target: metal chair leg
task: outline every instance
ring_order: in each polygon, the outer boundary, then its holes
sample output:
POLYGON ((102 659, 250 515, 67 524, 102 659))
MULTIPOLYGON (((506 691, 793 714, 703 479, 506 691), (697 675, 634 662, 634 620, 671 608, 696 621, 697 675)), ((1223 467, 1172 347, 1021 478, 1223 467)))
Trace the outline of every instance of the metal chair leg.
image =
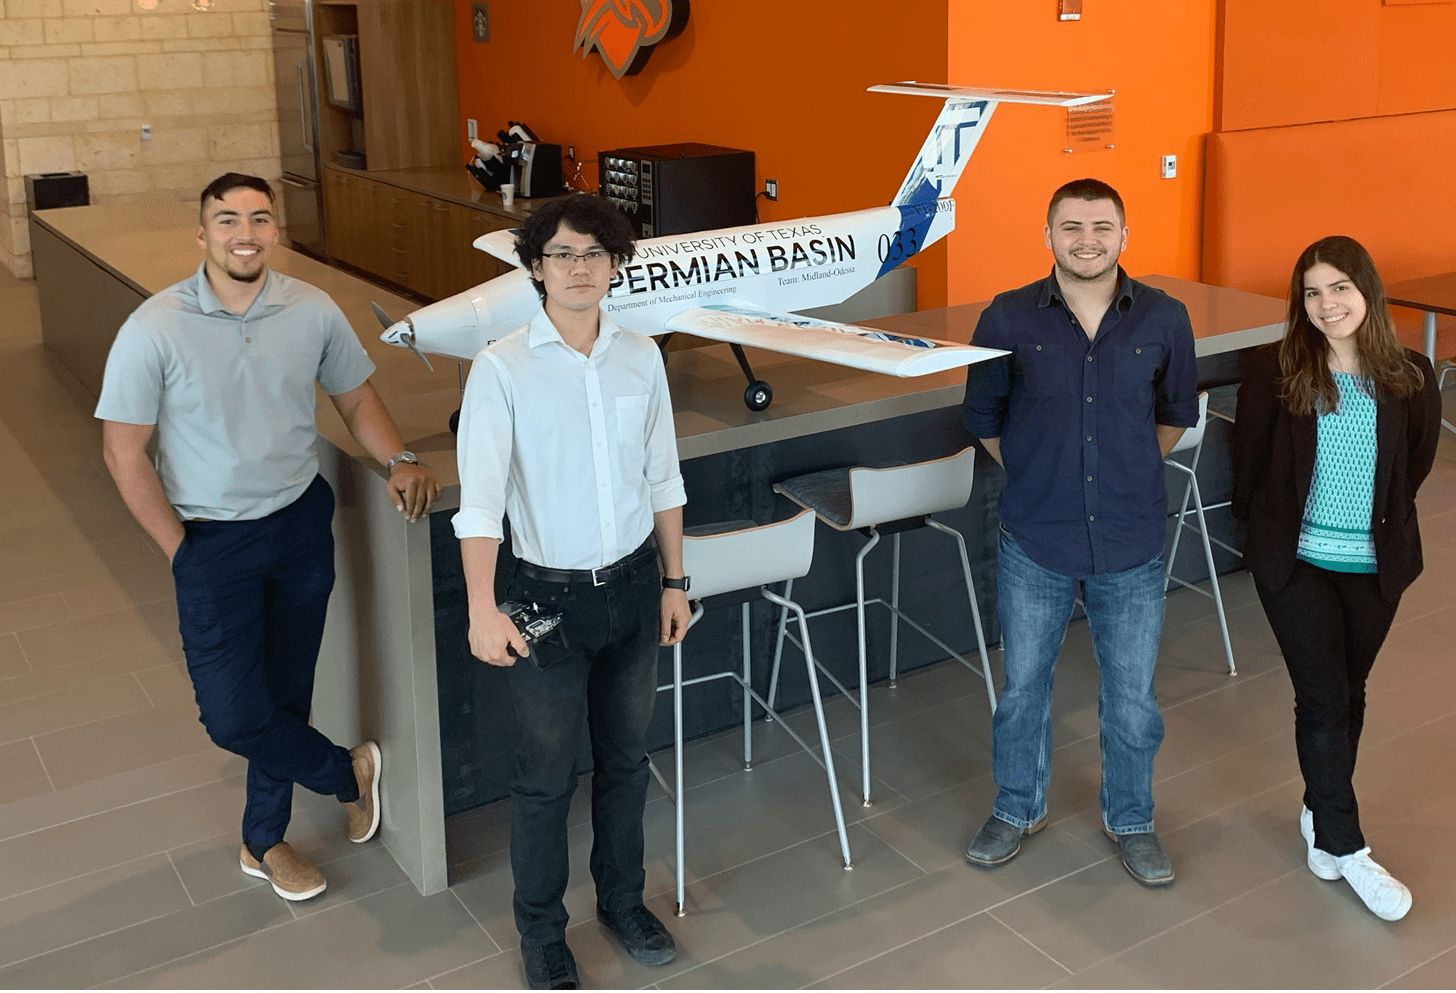
POLYGON ((1237 674, 1223 603, 1201 498, 1201 494, 1195 475, 1190 472, 1189 477, 1203 545, 1210 584, 1225 650, 1229 676, 1237 674))
POLYGON ((817 670, 813 655, 806 618, 802 609, 798 604, 781 597, 765 588, 761 591, 765 598, 795 613, 804 647, 806 671, 815 712, 823 755, 823 763, 834 813, 844 867, 849 871, 853 866, 824 712, 818 680, 817 670))
POLYGON ((900 617, 899 606, 901 552, 901 534, 897 533, 893 537, 893 552, 892 575, 890 651, 889 686, 892 689, 897 687, 898 664, 898 630, 900 617))
POLYGON ((751 655, 750 602, 743 602, 741 610, 742 667, 743 691, 742 695, 743 721, 743 762, 745 771, 752 771, 752 750, 751 727, 753 701, 746 687, 752 686, 751 655))
POLYGON ((675 857, 676 871, 676 913, 678 917, 685 916, 685 827, 684 758, 682 657, 683 651, 681 641, 673 649, 674 758, 675 857))
POLYGON ((1181 504, 1174 530, 1173 538, 1165 566, 1164 594, 1168 592, 1183 530, 1186 526, 1185 521, 1192 489, 1192 474, 1185 485, 1181 504))
POLYGON ((927 518, 926 524, 936 530, 951 537, 956 543, 964 576, 979 654, 991 712, 994 717, 997 706, 997 702, 994 681, 989 664, 989 654, 986 646, 981 618, 966 545, 964 538, 959 530, 951 528, 932 518, 927 518))
POLYGON ((870 528, 870 539, 856 557, 856 609, 858 648, 858 656, 862 775, 862 806, 872 807, 870 763, 870 739, 869 735, 867 649, 865 606, 864 560, 881 538, 876 529, 870 528))
MULTIPOLYGON (((774 654, 771 669, 771 676, 767 699, 770 712, 776 704, 776 695, 788 615, 788 608, 781 608, 774 654)), ((786 581, 782 597, 787 600, 792 599, 794 580, 786 581)), ((766 719, 770 722, 774 720, 771 712, 766 719)))

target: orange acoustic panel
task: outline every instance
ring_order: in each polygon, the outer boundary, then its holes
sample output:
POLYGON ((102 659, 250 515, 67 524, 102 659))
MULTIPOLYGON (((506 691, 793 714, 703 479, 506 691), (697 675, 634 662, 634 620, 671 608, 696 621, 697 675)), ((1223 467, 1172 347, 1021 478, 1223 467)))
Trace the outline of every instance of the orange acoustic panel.
POLYGON ((1377 100, 1381 62, 1380 30, 1382 8, 1377 0, 1221 0, 1218 98, 1215 130, 1226 131, 1371 116, 1379 112, 1377 100))
POLYGON ((1380 115, 1456 108, 1456 1, 1437 4, 1389 6, 1381 11, 1380 68, 1378 107, 1380 115))
POLYGON ((1456 110, 1215 134, 1207 139, 1202 278, 1205 282, 1280 296, 1286 295, 1292 264, 1305 245, 1327 234, 1348 234, 1365 244, 1388 283, 1456 268, 1449 232, 1456 228, 1456 197, 1450 196, 1450 150, 1456 147, 1456 110))

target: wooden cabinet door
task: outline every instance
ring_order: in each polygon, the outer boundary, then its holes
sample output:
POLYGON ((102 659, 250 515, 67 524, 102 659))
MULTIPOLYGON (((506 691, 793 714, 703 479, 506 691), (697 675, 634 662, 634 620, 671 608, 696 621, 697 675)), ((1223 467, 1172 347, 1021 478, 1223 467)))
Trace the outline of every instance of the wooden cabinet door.
POLYGON ((363 268, 360 260, 362 236, 361 218, 363 207, 362 198, 363 190, 352 175, 326 168, 324 186, 326 221, 328 226, 330 253, 336 258, 349 264, 363 268))
POLYGON ((469 286, 490 280, 511 270, 512 266, 483 251, 473 248, 474 240, 485 234, 511 227, 511 221, 479 210, 469 209, 460 218, 467 243, 472 245, 469 256, 464 260, 464 276, 469 286))

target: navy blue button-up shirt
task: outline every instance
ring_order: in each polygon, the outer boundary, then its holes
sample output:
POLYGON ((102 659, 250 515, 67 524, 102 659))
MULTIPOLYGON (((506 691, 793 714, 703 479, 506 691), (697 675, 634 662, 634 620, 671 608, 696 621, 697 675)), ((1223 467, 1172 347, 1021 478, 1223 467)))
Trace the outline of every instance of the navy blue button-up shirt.
POLYGON ((999 505, 1002 524, 1038 565, 1064 575, 1079 576, 1127 570, 1151 560, 1163 547, 1166 505, 1162 460, 1155 425, 1190 427, 1197 423, 1196 363, 1191 325, 1184 304, 1159 290, 1131 279, 1121 269, 1115 298, 1091 340, 1064 301, 1055 275, 997 296, 981 316, 972 340, 977 345, 1007 350, 1009 356, 969 366, 963 410, 965 426, 976 438, 998 438, 1007 481, 999 505))

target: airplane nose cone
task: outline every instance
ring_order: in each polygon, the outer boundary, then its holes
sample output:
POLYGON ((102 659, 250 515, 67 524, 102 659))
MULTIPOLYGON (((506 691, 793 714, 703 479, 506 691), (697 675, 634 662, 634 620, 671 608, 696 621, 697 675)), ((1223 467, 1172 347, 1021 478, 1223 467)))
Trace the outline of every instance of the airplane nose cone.
POLYGON ((408 321, 401 320, 394 323, 381 333, 380 338, 386 343, 398 347, 409 347, 409 337, 412 333, 412 327, 408 321))

